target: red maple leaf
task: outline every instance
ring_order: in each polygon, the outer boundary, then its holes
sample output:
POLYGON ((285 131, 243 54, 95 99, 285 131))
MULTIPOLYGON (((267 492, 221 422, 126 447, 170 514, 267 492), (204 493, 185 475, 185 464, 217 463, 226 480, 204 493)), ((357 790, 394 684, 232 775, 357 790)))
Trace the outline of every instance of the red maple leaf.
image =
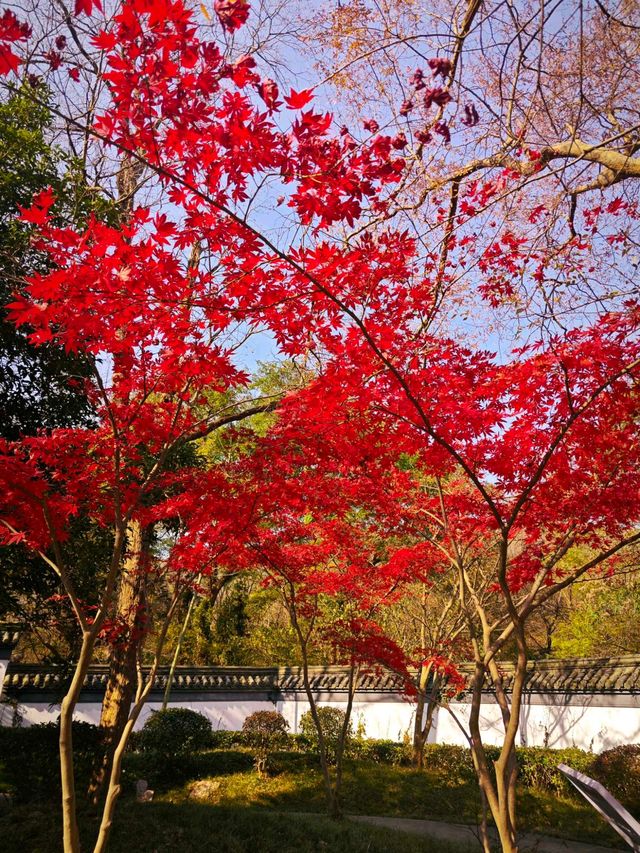
POLYGON ((21 63, 21 59, 15 54, 12 51, 7 45, 0 45, 0 75, 5 76, 10 73, 15 72, 21 63))
POLYGON ((101 0, 76 0, 75 5, 75 15, 85 14, 91 16, 94 6, 98 11, 102 11, 102 4, 101 0))
POLYGON ((32 205, 28 208, 20 207, 20 220, 39 226, 45 225, 49 218, 49 211, 56 199, 51 186, 34 196, 32 205))
POLYGON ((290 109, 300 109, 307 105, 313 98, 313 89, 308 89, 298 92, 291 88, 290 94, 285 97, 285 102, 290 109))
POLYGON ((214 5, 214 9, 224 29, 230 32, 232 32, 240 28, 248 19, 250 7, 247 0, 215 0, 214 5))
POLYGON ((11 43, 25 40, 31 35, 31 29, 28 24, 20 22, 16 16, 11 10, 6 9, 0 18, 0 75, 4 76, 16 71, 22 61, 11 49, 6 43, 11 43))

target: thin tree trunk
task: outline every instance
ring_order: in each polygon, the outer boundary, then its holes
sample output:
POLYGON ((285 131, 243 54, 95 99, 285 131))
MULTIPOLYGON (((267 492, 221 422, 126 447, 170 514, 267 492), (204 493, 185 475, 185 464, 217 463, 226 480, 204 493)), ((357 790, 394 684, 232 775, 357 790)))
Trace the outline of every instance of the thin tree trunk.
POLYGON ((426 691, 431 667, 431 663, 422 663, 418 677, 417 692, 416 711, 414 724, 413 741, 413 750, 412 761, 415 766, 422 768, 423 764, 424 747, 425 739, 423 735, 425 706, 427 706, 426 691))
MULTIPOLYGON (((523 637, 518 637, 518 652, 511 694, 511 704, 509 705, 503 688, 501 676, 494 657, 486 664, 493 680, 497 700, 501 710, 505 727, 505 734, 499 757, 495 762, 495 785, 492 779, 482 741, 479 720, 486 666, 480 661, 476 660, 476 671, 472 684, 472 705, 470 719, 471 747, 473 759, 482 795, 494 819, 503 853, 517 853, 516 799, 517 761, 515 744, 519 723, 520 706, 526 677, 527 655, 523 637)), ((491 849, 483 820, 483 845, 486 850, 491 849)))
POLYGON ((91 659, 95 639, 89 634, 85 634, 70 687, 61 704, 59 728, 59 744, 62 796, 63 844, 65 853, 79 853, 80 847, 76 813, 76 801, 73 748, 73 735, 72 731, 73 715, 91 659))
MULTIPOLYGON (((472 699, 469 726, 472 757, 478 780, 481 793, 493 816, 499 813, 498 800, 491 776, 485 753, 480 730, 479 719, 485 675, 484 667, 481 662, 476 661, 476 666, 474 676, 472 680, 472 699)), ((481 825, 481 841, 484 853, 491 853, 491 846, 485 818, 481 825)))
POLYGON ((93 805, 97 805, 110 771, 114 751, 125 726, 135 691, 136 663, 145 632, 145 564, 150 544, 150 529, 144 529, 138 521, 131 521, 127 529, 127 555, 124 562, 116 608, 116 619, 124 627, 124 631, 112 651, 108 679, 102 704, 100 726, 104 733, 102 754, 93 771, 88 790, 88 796, 93 805))
MULTIPOLYGON (((169 702, 175 671, 180 654, 183 641, 191 619, 197 596, 193 590, 181 628, 172 659, 163 696, 162 710, 166 710, 169 702)), ((200 584, 201 576, 200 574, 196 581, 196 585, 200 584)), ((213 602, 218 597, 216 592, 213 602)))
MULTIPOLYGON (((431 669, 431 663, 422 663, 420 670, 417 685, 418 693, 414 726, 413 749, 412 763, 421 769, 423 765, 424 749, 425 738, 423 734, 423 724, 426 701, 426 689, 431 669)), ((426 631, 427 607, 427 593, 426 584, 422 584, 421 597, 422 617, 420 625, 420 636, 421 648, 425 650, 427 642, 426 631)))
POLYGON ((325 785, 325 792, 329 815, 333 817, 337 817, 339 813, 339 809, 335 801, 334 794, 334 789, 329 766, 326 742, 318 712, 317 705, 311 687, 308 669, 308 656, 305 642, 305 646, 301 648, 303 665, 303 681, 307 698, 309 702, 311 715, 318 734, 318 742, 320 757, 321 768, 325 785))
POLYGON ((140 664, 138 664, 138 688, 134 705, 130 712, 114 749, 105 801, 97 839, 94 849, 94 853, 105 853, 111 831, 115 809, 121 790, 121 783, 122 761, 129 739, 154 683, 167 632, 172 620, 180 596, 176 592, 165 617, 157 640, 153 663, 145 681, 142 676, 140 664))
POLYGON ((515 799, 517 775, 516 737, 519 727, 520 710, 525 682, 528 658, 522 625, 517 625, 516 630, 518 652, 511 693, 511 702, 509 707, 503 690, 501 680, 494 660, 493 668, 499 680, 496 695, 503 711, 503 718, 505 722, 505 735, 499 758, 495 763, 498 800, 498 815, 494 815, 503 850, 509 853, 516 853, 518 849, 517 842, 516 807, 515 799))
POLYGON ((310 712, 317 732, 321 766, 329 815, 336 817, 337 806, 335 802, 333 784, 329 767, 326 743, 320 719, 318 713, 317 704, 311 688, 309 673, 307 639, 303 633, 298 620, 294 598, 293 588, 290 601, 283 593, 285 604, 289 613, 291 623, 297 636, 303 664, 303 682, 310 708, 310 712))
POLYGON ((350 669, 348 691, 348 699, 345 711, 345 715, 336 752, 336 767, 335 782, 333 792, 333 810, 332 817, 337 818, 341 816, 340 797, 341 790, 344 755, 351 716, 354 696, 357 685, 359 674, 359 668, 352 665, 350 669))
POLYGON ((70 685, 62 701, 59 728, 59 749, 62 795, 63 849, 65 853, 79 853, 80 849, 77 822, 72 727, 73 715, 79 699, 81 690, 91 662, 95 644, 104 623, 106 612, 112 597, 117 570, 121 559, 125 539, 122 527, 117 523, 110 566, 100 606, 93 622, 89 625, 83 615, 77 597, 73 591, 73 583, 65 576, 65 588, 78 615, 79 622, 83 625, 83 640, 70 685))
POLYGON ((431 730, 438 701, 441 680, 438 674, 434 676, 428 698, 426 692, 426 688, 432 667, 429 663, 421 668, 418 690, 418 698, 416 706, 416 718, 414 726, 413 751, 412 762, 419 770, 424 768, 424 748, 431 730), (426 719, 425 716, 425 706, 426 708, 426 719))

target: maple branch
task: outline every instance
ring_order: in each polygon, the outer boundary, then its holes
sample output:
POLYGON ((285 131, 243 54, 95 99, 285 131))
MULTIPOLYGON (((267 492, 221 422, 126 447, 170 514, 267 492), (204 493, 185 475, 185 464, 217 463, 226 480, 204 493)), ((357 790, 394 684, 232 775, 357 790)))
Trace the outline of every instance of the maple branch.
MULTIPOLYGON (((435 430, 422 406, 410 386, 408 380, 372 336, 363 319, 325 284, 288 253, 278 248, 269 238, 224 204, 220 203, 185 179, 158 163, 150 163, 143 155, 91 128, 89 132, 108 145, 114 146, 139 162, 149 166, 159 176, 185 187, 196 196, 223 213, 257 239, 278 257, 306 279, 355 324, 376 356, 385 366, 401 387, 406 397, 419 416, 425 432, 451 456, 460 465, 484 499, 501 530, 508 529, 496 505, 483 483, 470 466, 451 444, 435 430)), ((586 146, 574 139, 543 150, 542 159, 545 164, 555 157, 579 158, 600 162, 605 154, 602 149, 605 144, 586 146)), ((82 128, 80 122, 63 114, 56 108, 51 110, 71 124, 82 128)), ((538 164, 518 164, 531 172, 540 168, 538 164)), ((521 498, 523 503, 539 476, 521 498)), ((471 3, 469 10, 477 11, 477 4, 471 3)), ((620 164, 614 165, 618 174, 622 174, 620 164)), ((632 168, 626 161, 630 158, 625 158, 625 169, 632 168)), ((516 506, 515 513, 519 512, 521 504, 516 506)), ((29 94, 35 100, 39 100, 35 95, 29 94)), ((466 173, 459 173, 461 177, 466 173)))
POLYGON ((114 483, 115 487, 114 500, 114 506, 116 519, 117 523, 122 523, 122 506, 121 495, 118 485, 120 479, 121 457, 119 433, 119 428, 111 407, 111 403, 109 399, 101 376, 95 364, 93 369, 97 384, 104 403, 108 418, 112 430, 114 442, 113 464, 114 470, 114 483))
POLYGON ((433 304, 415 334, 417 339, 430 325, 437 313, 440 304, 444 295, 443 291, 444 281, 451 243, 455 228, 455 219, 457 212, 460 186, 462 178, 454 178, 451 184, 449 211, 441 244, 440 255, 436 277, 433 299, 433 304))
POLYGON ((66 25, 77 49, 87 61, 96 75, 99 75, 99 67, 92 56, 87 52, 78 35, 71 13, 62 0, 54 0, 55 4, 60 8, 66 25))
MULTIPOLYGON (((599 143, 587 143, 573 136, 566 140, 543 147, 537 160, 523 161, 511 153, 522 146, 522 139, 512 137, 497 151, 492 154, 472 160, 438 178, 430 178, 425 174, 425 184, 417 199, 411 203, 395 206, 392 212, 387 213, 372 221, 381 222, 399 213, 419 210, 430 194, 453 182, 459 182, 479 172, 495 168, 506 169, 527 179, 539 180, 551 173, 543 171, 553 160, 572 160, 571 166, 583 161, 599 164, 603 167, 603 171, 594 182, 580 186, 569 191, 574 212, 577 195, 595 189, 603 189, 625 179, 640 177, 640 159, 607 146, 624 139, 632 132, 640 128, 640 123, 611 136, 599 143)), ((514 189, 509 189, 492 199, 484 208, 477 211, 477 215, 513 193, 514 189)), ((356 234, 370 226, 370 222, 353 232, 356 234)), ((400 190, 396 190, 391 197, 396 198, 400 190)), ((570 216, 570 228, 573 221, 570 216)))
MULTIPOLYGON (((87 630, 88 624, 80 606, 80 601, 75 590, 75 586, 65 568, 58 542, 52 531, 51 520, 47 507, 43 500, 42 505, 46 525, 52 538, 52 543, 57 562, 53 561, 48 555, 38 548, 32 548, 38 555, 55 573, 61 580, 74 612, 83 632, 87 630)), ((9 522, 5 519, 0 519, 0 521, 10 532, 18 537, 22 534, 9 522)))
POLYGON ((447 86, 450 86, 454 81, 460 59, 466 38, 469 34, 475 18, 482 5, 483 0, 470 0, 460 30, 456 33, 455 38, 456 42, 451 61, 451 65, 447 80, 447 86))
MULTIPOLYGON (((80 600, 71 577, 67 570, 58 538, 54 527, 46 498, 42 498, 41 504, 44 520, 51 539, 51 543, 59 575, 61 579, 70 602, 83 632, 86 632, 88 628, 88 623, 80 605, 80 600)), ((55 565, 39 551, 38 552, 49 565, 55 565)))
MULTIPOLYGON (((38 549, 34 549, 35 551, 54 572, 61 578, 62 576, 60 569, 55 562, 50 559, 45 553, 38 549)), ((15 536, 20 538, 23 534, 14 527, 11 523, 4 519, 0 519, 0 522, 15 536)))
MULTIPOLYGON (((615 544, 585 563, 556 583, 546 587, 540 596, 536 597, 552 564, 551 560, 555 557, 556 561, 568 551, 575 539, 570 537, 546 562, 544 571, 539 572, 531 590, 518 604, 518 620, 523 623, 530 614, 563 589, 570 585, 589 571, 604 562, 616 553, 625 548, 640 541, 640 530, 615 544)), ((492 642, 487 654, 488 658, 494 657, 504 646, 515 630, 515 625, 512 620, 492 642)), ((511 617, 509 614, 494 622, 491 628, 492 633, 498 628, 500 623, 511 617)))
POLYGON ((614 16, 604 5, 600 0, 594 0, 597 6, 608 21, 612 22, 622 27, 634 30, 640 30, 640 27, 624 21, 614 16))
MULTIPOLYGON (((356 324, 369 346, 398 382, 407 398, 418 414, 428 435, 454 458, 467 474, 485 500, 501 529, 504 527, 504 522, 497 507, 479 478, 457 451, 434 430, 423 409, 400 370, 383 351, 375 341, 358 314, 301 264, 287 253, 281 250, 265 235, 225 205, 219 202, 178 175, 158 164, 150 163, 143 155, 129 149, 122 143, 112 140, 92 127, 89 132, 108 145, 112 145, 139 162, 148 166, 160 176, 173 181, 189 190, 216 209, 228 216, 231 220, 246 230, 282 260, 293 268, 311 283, 356 324)), ((48 107, 59 117, 82 129, 80 122, 65 115, 54 107, 48 107)), ((28 96, 41 105, 44 103, 29 90, 28 96)), ((15 88, 10 84, 5 84, 10 90, 15 92, 15 88)))
POLYGON ((553 454, 578 418, 584 413, 611 384, 624 375, 629 373, 640 364, 640 357, 621 369, 601 383, 583 404, 572 411, 564 426, 560 429, 544 454, 535 472, 515 503, 512 511, 506 523, 506 532, 512 527, 519 513, 532 491, 540 480, 553 454))
POLYGON ((621 540, 613 546, 597 555, 572 572, 560 581, 544 589, 539 598, 530 605, 528 611, 529 612, 538 607, 552 596, 568 586, 591 569, 604 562, 621 550, 637 542, 640 542, 640 530, 621 540))
POLYGON ((282 400, 280 395, 277 399, 267 403, 259 404, 243 410, 217 419, 181 436, 180 442, 190 442, 205 437, 214 431, 224 426, 244 420, 255 415, 272 412, 276 411, 282 400))

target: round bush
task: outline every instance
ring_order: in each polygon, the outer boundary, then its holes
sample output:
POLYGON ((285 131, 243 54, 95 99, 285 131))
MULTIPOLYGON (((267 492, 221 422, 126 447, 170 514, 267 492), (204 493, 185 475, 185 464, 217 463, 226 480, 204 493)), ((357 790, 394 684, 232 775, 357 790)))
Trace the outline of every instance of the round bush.
POLYGON ((271 752, 286 742, 289 725, 283 715, 275 711, 259 711, 253 713, 246 718, 243 724, 242 731, 246 743, 254 750, 254 761, 256 769, 260 774, 266 773, 268 766, 268 760, 271 752))
MULTIPOLYGON (((337 758, 337 751, 345 721, 345 712, 340 709, 328 706, 319 706, 317 709, 326 749, 326 757, 329 763, 335 763, 337 758)), ((309 741, 311 748, 319 754, 319 741, 318 732, 310 710, 302 715, 300 719, 300 729, 303 736, 309 741)), ((353 734, 351 722, 349 722, 345 740, 345 750, 347 750, 353 734)))
POLYGON ((206 748, 210 745, 211 733, 211 724, 208 718, 201 714, 189 709, 176 708, 157 711, 153 711, 147 720, 138 738, 138 748, 144 752, 156 752, 168 757, 181 755, 206 748))
POLYGON ((640 811, 640 744, 627 744, 605 751, 596 757, 592 766, 592 775, 599 781, 632 812, 640 811))
POLYGON ((243 723, 242 731, 245 736, 248 743, 257 742, 269 742, 274 739, 282 741, 283 737, 285 737, 289 728, 289 724, 283 716, 283 715, 275 711, 257 711, 248 716, 243 723))

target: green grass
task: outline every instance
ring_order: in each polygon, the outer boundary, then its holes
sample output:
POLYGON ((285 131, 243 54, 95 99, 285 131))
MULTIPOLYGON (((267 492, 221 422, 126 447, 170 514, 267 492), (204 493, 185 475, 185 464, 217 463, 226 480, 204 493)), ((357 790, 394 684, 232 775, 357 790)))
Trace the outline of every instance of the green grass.
MULTIPOLYGON (((128 793, 118 805, 111 847, 112 853, 147 853, 202 851, 305 853, 309 851, 391 851, 451 851, 463 849, 392 831, 329 820, 322 815, 325 809, 324 791, 319 767, 314 756, 287 752, 274 757, 272 775, 263 779, 253 771, 250 753, 243 750, 218 750, 193 754, 182 760, 154 763, 142 755, 128 755, 124 779, 125 791, 132 792, 135 778, 146 778, 157 793, 152 804, 136 804, 128 793), (206 801, 195 800, 190 789, 195 779, 214 780, 206 801)), ((474 780, 448 777, 433 771, 351 760, 344 767, 343 806, 345 813, 441 820, 453 823, 475 823, 479 813, 479 796, 474 780)), ((577 798, 524 788, 519 793, 519 818, 522 829, 623 849, 617 837, 591 807, 577 798)), ((55 802, 17 803, 9 813, 0 816, 0 837, 5 853, 54 853, 59 850, 60 826, 55 802)), ((97 830, 96 818, 81 806, 80 820, 85 849, 90 849, 97 830)))
MULTIPOLYGON (((475 823, 479 816, 479 794, 474 781, 444 777, 437 772, 358 761, 348 761, 345 768, 342 800, 345 813, 441 820, 459 823, 475 823)), ((324 792, 320 770, 312 756, 299 754, 281 754, 275 758, 273 775, 262 779, 250 768, 248 755, 243 769, 238 768, 241 754, 220 751, 201 754, 198 777, 215 779, 220 785, 209 801, 217 806, 322 813, 325 808, 324 792)), ((624 849, 617 836, 588 804, 573 796, 561 796, 543 791, 522 788, 519 793, 519 818, 522 829, 624 849)), ((177 804, 190 802, 188 783, 157 791, 161 799, 177 804)))
MULTIPOLYGON (((325 817, 282 814, 255 809, 217 807, 205 804, 160 802, 140 805, 130 800, 120 802, 109 847, 110 853, 199 853, 214 850, 218 853, 439 853, 466 853, 469 847, 449 845, 395 831, 367 827, 347 821, 333 821, 325 817)), ((32 808, 24 806, 13 809, 11 816, 0 817, 0 835, 3 853, 57 853, 60 849, 60 826, 50 807, 32 808)), ((81 821, 83 849, 90 849, 97 830, 96 820, 84 814, 81 821)))

